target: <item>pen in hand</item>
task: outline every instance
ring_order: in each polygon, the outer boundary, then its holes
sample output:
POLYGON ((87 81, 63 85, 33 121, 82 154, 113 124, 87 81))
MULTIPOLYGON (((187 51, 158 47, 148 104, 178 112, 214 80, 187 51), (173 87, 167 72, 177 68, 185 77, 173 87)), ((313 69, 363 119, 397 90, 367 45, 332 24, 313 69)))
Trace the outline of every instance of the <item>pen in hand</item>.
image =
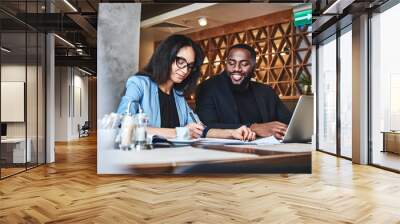
MULTIPOLYGON (((202 127, 203 132, 206 127, 200 120, 197 115, 196 115, 191 111, 190 110, 189 114, 191 118, 195 123, 201 125, 202 127)), ((200 137, 205 137, 203 136, 204 132, 203 133, 200 137)))
POLYGON ((200 124, 204 126, 204 125, 192 111, 190 111, 189 114, 191 117, 194 122, 195 120, 195 123, 200 124))

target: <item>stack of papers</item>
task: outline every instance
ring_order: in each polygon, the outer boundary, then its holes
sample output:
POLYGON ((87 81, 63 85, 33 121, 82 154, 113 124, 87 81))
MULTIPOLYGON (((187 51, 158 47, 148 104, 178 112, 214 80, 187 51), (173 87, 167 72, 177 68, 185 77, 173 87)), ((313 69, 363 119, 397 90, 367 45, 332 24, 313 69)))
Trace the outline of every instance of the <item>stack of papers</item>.
POLYGON ((269 136, 271 137, 268 137, 257 139, 251 142, 255 142, 258 145, 271 145, 280 144, 282 143, 273 136, 269 136))
POLYGON ((212 138, 201 138, 203 139, 199 139, 198 143, 203 144, 207 144, 224 145, 249 145, 249 144, 253 145, 256 144, 248 141, 243 141, 234 139, 230 139, 212 138))
POLYGON ((204 138, 185 140, 173 139, 169 139, 167 140, 175 144, 191 144, 195 143, 211 145, 271 145, 280 144, 280 143, 275 137, 271 136, 271 137, 262 138, 252 141, 244 141, 233 139, 210 138, 204 138))

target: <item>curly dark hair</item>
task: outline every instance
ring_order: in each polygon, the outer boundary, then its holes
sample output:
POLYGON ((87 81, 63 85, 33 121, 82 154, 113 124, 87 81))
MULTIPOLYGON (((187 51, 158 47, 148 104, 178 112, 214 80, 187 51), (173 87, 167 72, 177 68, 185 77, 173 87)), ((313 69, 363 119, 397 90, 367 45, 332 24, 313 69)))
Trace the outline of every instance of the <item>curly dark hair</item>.
POLYGON ((195 53, 195 57, 194 66, 187 78, 181 83, 174 84, 174 89, 181 91, 183 95, 187 96, 194 92, 198 80, 200 76, 200 67, 202 64, 204 59, 204 55, 200 46, 191 39, 183 35, 179 35, 175 34, 170 36, 160 43, 155 52, 152 56, 149 62, 144 68, 144 73, 148 76, 155 82, 160 85, 166 82, 170 79, 170 74, 172 66, 176 59, 177 54, 181 48, 189 46, 192 47, 195 53))

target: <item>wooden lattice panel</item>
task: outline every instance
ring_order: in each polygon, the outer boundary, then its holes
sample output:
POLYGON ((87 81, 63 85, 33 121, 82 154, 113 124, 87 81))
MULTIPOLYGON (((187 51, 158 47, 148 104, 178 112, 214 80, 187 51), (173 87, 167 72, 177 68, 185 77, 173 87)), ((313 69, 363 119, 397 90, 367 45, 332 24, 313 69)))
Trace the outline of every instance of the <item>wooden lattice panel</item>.
POLYGON ((227 49, 234 44, 245 43, 253 47, 257 53, 256 80, 271 86, 281 98, 291 98, 301 96, 301 88, 299 84, 299 79, 302 73, 309 77, 311 76, 311 34, 307 31, 308 27, 298 28, 294 28, 292 20, 284 22, 260 27, 223 35, 211 37, 205 39, 197 40, 205 53, 206 57, 201 68, 202 76, 200 82, 220 73, 224 68, 227 49))

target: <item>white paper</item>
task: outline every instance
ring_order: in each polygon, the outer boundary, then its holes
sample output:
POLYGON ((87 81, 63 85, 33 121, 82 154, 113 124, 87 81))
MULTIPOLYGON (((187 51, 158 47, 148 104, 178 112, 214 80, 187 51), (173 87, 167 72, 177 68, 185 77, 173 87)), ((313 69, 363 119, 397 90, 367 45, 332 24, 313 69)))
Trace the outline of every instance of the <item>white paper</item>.
POLYGON ((253 141, 244 141, 233 139, 210 138, 204 138, 200 139, 199 143, 208 144, 215 144, 238 145, 271 145, 282 144, 273 136, 269 136, 271 137, 268 137, 257 139, 253 141))
POLYGON ((255 144, 254 142, 250 142, 233 139, 229 139, 215 138, 201 138, 199 141, 199 143, 204 144, 214 144, 225 145, 223 144, 232 145, 246 145, 250 144, 254 145, 255 144))
POLYGON ((169 139, 167 140, 173 143, 180 144, 189 144, 194 143, 199 141, 199 139, 179 139, 173 138, 175 139, 169 139))
POLYGON ((271 137, 268 137, 257 139, 251 142, 258 144, 256 145, 271 145, 280 144, 282 143, 273 136, 269 136, 271 137))
POLYGON ((186 140, 174 139, 167 139, 171 142, 179 144, 184 144, 184 143, 188 144, 195 143, 205 144, 224 145, 271 145, 282 144, 275 137, 271 136, 269 137, 262 138, 252 141, 245 141, 234 139, 213 138, 208 138, 190 139, 186 140))

